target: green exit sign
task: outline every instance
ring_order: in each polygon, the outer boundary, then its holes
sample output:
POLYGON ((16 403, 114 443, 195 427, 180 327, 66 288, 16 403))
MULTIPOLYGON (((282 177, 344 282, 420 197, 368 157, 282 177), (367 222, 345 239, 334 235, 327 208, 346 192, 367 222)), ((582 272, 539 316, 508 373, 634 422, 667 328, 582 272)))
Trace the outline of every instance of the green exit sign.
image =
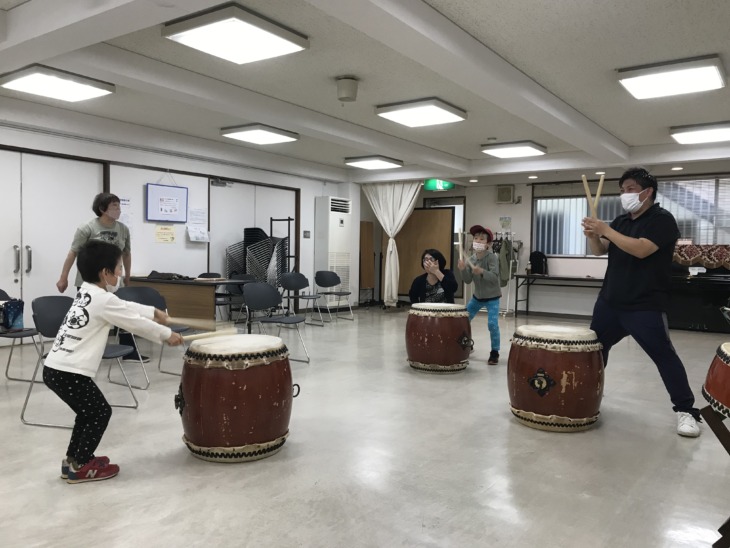
POLYGON ((438 179, 425 179, 423 186, 424 190, 429 191, 441 191, 450 190, 454 188, 455 184, 449 181, 438 179))

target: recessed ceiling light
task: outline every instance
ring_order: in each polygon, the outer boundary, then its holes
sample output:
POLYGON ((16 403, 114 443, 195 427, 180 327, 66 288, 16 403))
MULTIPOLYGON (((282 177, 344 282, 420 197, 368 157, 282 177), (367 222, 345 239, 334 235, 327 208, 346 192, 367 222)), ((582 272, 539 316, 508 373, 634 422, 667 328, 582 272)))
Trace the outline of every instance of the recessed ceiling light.
POLYGON ((379 155, 368 156, 345 158, 345 164, 363 169, 374 170, 397 168, 403 167, 403 162, 399 160, 379 155))
POLYGON ((168 23, 163 27, 162 35, 174 41, 238 64, 242 64, 289 54, 308 48, 309 44, 307 37, 237 5, 230 5, 222 8, 168 23))
POLYGON ((596 171, 595 174, 598 175, 605 175, 605 171, 596 171))
POLYGON ((486 154, 500 158, 513 158, 535 156, 543 155, 547 153, 547 148, 532 141, 516 141, 518 142, 505 143, 490 145, 482 145, 482 152, 486 154))
POLYGON ((534 175, 530 175, 529 177, 528 175, 528 179, 535 180, 533 179, 538 179, 538 176, 534 175))
POLYGON ((722 65, 717 55, 709 55, 701 57, 627 68, 618 70, 619 81, 636 99, 646 99, 712 90, 724 87, 725 83, 722 65))
POLYGON ((274 144, 295 141, 299 139, 299 135, 296 133, 257 123, 245 125, 223 128, 221 130, 221 135, 227 137, 255 144, 262 145, 274 144))
POLYGON ((115 85, 42 65, 35 64, 7 74, 0 76, 0 86, 7 89, 38 95, 70 102, 77 102, 109 94, 115 92, 115 85))
POLYGON ((380 116, 409 127, 418 127, 450 123, 461 121, 467 119, 467 113, 463 110, 447 103, 437 98, 427 98, 423 99, 377 106, 374 112, 380 116))
POLYGON ((672 171, 682 171, 684 168, 680 166, 676 166, 671 168, 672 171))
POLYGON ((691 144, 717 142, 727 141, 730 140, 730 122, 721 122, 723 123, 700 124, 695 125, 679 126, 670 128, 670 134, 679 144, 691 144))
POLYGON ((469 179, 469 182, 472 183, 477 183, 478 181, 478 179, 469 179))

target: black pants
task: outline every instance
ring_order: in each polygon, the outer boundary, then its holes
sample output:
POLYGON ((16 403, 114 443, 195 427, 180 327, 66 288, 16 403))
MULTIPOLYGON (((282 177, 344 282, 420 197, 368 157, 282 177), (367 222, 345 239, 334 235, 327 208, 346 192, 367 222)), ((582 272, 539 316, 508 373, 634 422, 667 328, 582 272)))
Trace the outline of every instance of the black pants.
POLYGON ((684 366, 676 352, 669 337, 666 314, 659 311, 627 311, 614 309, 606 301, 599 297, 594 307, 591 329, 595 331, 603 347, 603 363, 607 366, 610 349, 625 337, 630 334, 656 365, 673 405, 673 410, 691 413, 696 419, 700 420, 699 410, 693 407, 695 401, 684 366))
POLYGON ((68 458, 74 459, 79 466, 83 466, 92 459, 111 417, 112 409, 92 378, 82 375, 56 370, 49 367, 43 367, 43 382, 66 403, 77 414, 70 442, 66 454, 68 458))

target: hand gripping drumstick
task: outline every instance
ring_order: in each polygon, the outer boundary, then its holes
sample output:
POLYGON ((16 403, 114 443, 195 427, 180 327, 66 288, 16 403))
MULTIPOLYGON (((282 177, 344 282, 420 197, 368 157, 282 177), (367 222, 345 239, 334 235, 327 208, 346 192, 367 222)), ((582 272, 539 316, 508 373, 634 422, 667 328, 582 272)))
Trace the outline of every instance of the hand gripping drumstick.
POLYGON ((186 342, 192 341, 200 339, 210 338, 224 336, 239 334, 237 328, 228 328, 222 330, 210 332, 187 335, 181 338, 186 342))
POLYGON ((166 323, 168 325, 183 325, 197 329, 202 329, 210 331, 215 330, 216 325, 214 320, 209 320, 197 318, 168 317, 166 323))

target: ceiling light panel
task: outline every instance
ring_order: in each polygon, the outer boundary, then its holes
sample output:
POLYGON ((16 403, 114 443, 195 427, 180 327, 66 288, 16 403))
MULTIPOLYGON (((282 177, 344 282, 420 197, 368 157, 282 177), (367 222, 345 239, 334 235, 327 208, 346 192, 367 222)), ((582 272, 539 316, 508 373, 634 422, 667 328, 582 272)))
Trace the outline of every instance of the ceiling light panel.
POLYGON ((623 69, 618 70, 619 81, 636 99, 646 99, 706 91, 718 89, 725 86, 725 80, 723 68, 718 56, 712 55, 703 57, 623 69))
POLYGON ((255 144, 262 145, 276 144, 295 141, 299 139, 299 134, 262 124, 249 124, 247 125, 231 127, 221 129, 221 135, 227 137, 255 144))
POLYGON ((437 98, 428 98, 424 99, 378 106, 374 109, 376 114, 397 123, 411 127, 419 127, 457 122, 465 120, 467 116, 466 112, 437 98))
POLYGON ((721 122, 723 123, 701 124, 697 125, 679 126, 670 128, 670 134, 679 144, 692 144, 730 141, 730 122, 721 122))
POLYGON ((32 65, 17 71, 0 76, 0 86, 4 88, 70 102, 76 102, 90 99, 110 94, 115 91, 115 85, 42 65, 32 65))
POLYGON ((546 147, 531 141, 519 141, 515 142, 490 145, 482 145, 482 152, 489 155, 499 158, 515 158, 545 155, 547 151, 546 147))
POLYGON ((403 162, 399 160, 379 155, 375 155, 371 156, 367 156, 346 158, 344 163, 350 166, 370 170, 376 170, 398 168, 403 167, 403 162))
POLYGON ((167 24, 163 28, 162 35, 174 41, 237 64, 242 64, 294 53, 310 47, 307 37, 241 7, 234 5, 167 24))

